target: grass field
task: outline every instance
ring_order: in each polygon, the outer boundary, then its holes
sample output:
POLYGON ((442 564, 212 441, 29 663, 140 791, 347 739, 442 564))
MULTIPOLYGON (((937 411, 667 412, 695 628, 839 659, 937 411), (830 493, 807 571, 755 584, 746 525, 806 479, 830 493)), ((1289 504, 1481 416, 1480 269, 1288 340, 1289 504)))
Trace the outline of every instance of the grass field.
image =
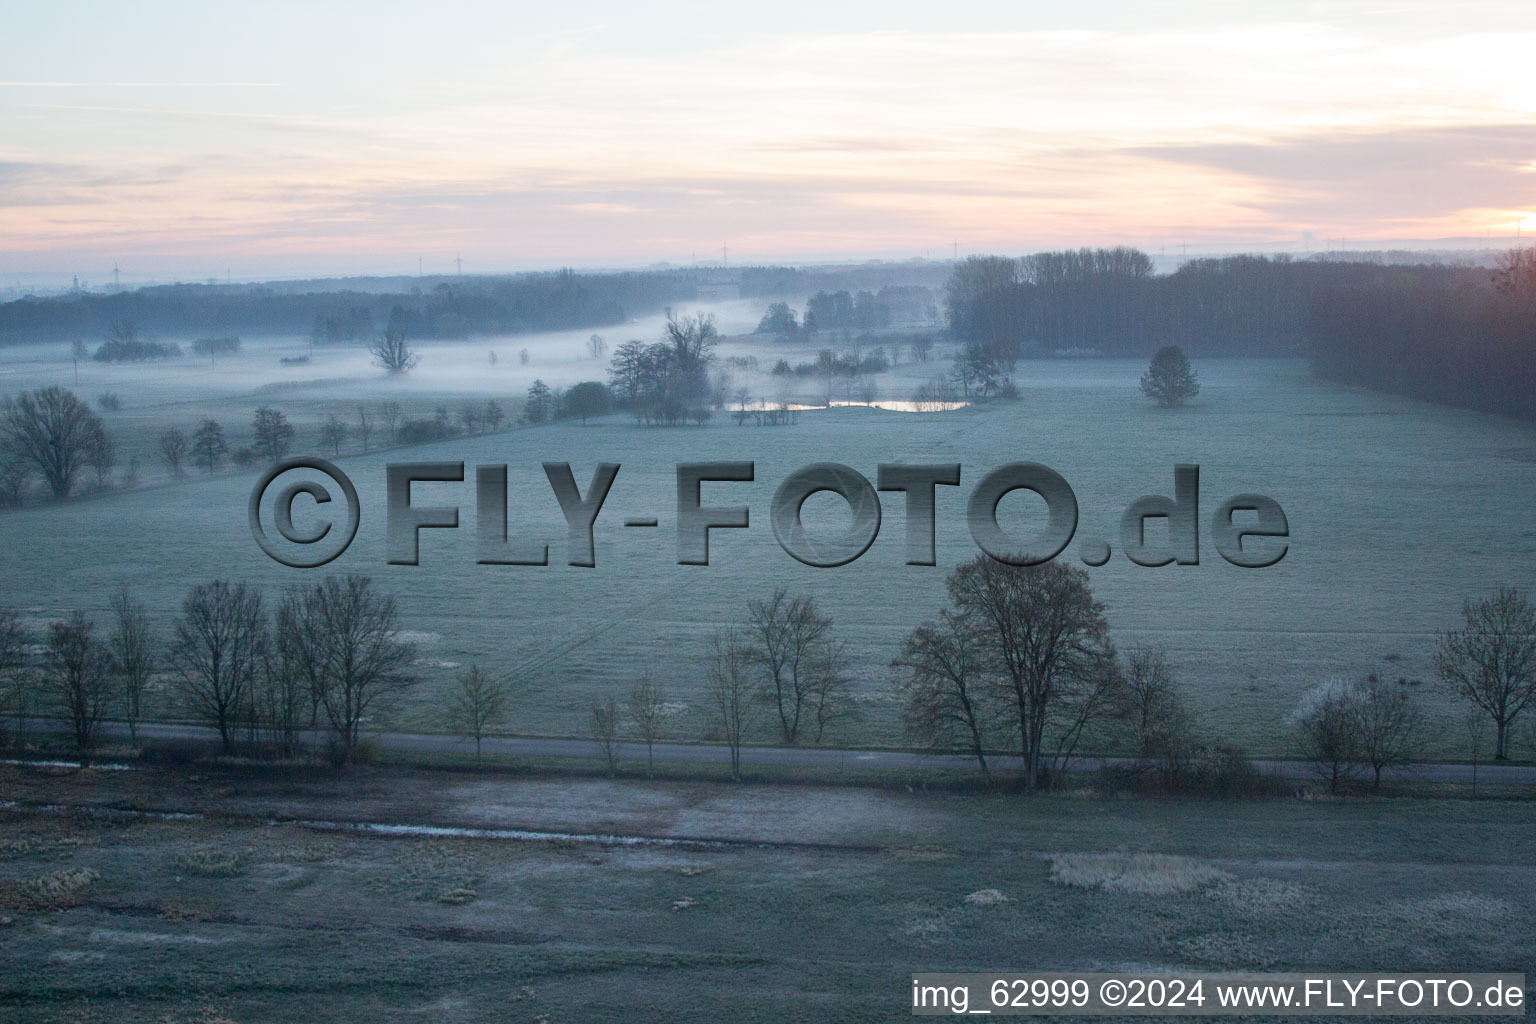
POLYGON ((910 973, 920 970, 1536 970, 1536 805, 1527 802, 1406 800, 1219 803, 903 793, 884 790, 496 778, 382 770, 273 777, 225 771, 63 774, 5 768, 4 790, 24 801, 153 806, 209 815, 178 820, 70 815, 24 807, 0 812, 0 873, 7 968, 0 978, 0 1004, 14 1021, 75 1021, 498 1020, 502 1021, 743 1020, 889 1020, 905 1015, 910 973), (715 846, 376 836, 266 822, 295 817, 715 839, 715 846))
MULTIPOLYGON (((1214 734, 1263 755, 1286 752, 1285 720, 1302 690, 1331 675, 1372 672, 1426 682, 1413 690, 1443 727, 1428 754, 1462 754, 1463 732, 1431 677, 1432 634, 1456 623, 1462 600, 1536 579, 1536 529, 1528 501, 1536 489, 1536 426, 1320 384, 1297 362, 1224 361, 1201 364, 1202 396, 1187 410, 1157 410, 1135 393, 1141 365, 1126 360, 1022 363, 1020 401, 931 415, 852 408, 805 413, 793 428, 738 427, 721 416, 705 427, 643 428, 624 417, 524 429, 397 452, 348 456, 340 463, 359 487, 363 509, 359 538, 329 570, 367 573, 399 597, 405 625, 420 644, 422 682, 392 718, 403 729, 440 730, 442 693, 456 670, 473 662, 514 677, 520 689, 510 728, 527 733, 582 734, 590 700, 622 693, 644 670, 663 680, 677 709, 674 736, 699 737, 703 653, 711 630, 744 618, 746 601, 781 585, 816 596, 854 657, 857 716, 826 737, 829 742, 890 744, 902 741, 887 666, 905 632, 943 607, 947 569, 976 552, 963 518, 969 489, 990 469, 1018 459, 1043 462, 1068 478, 1082 509, 1077 540, 1062 557, 1074 562, 1082 539, 1102 536, 1118 549, 1109 564, 1089 571, 1118 641, 1153 640, 1166 644, 1214 734), (898 495, 887 495, 881 537, 860 561, 833 570, 803 567, 778 548, 766 516, 773 490, 790 471, 819 460, 847 463, 872 479, 879 462, 961 462, 962 487, 938 489, 938 567, 903 565, 904 512, 898 495), (423 532, 419 567, 385 564, 384 464, 409 457, 509 465, 512 530, 549 541, 552 565, 542 568, 475 565, 473 484, 417 486, 417 501, 460 505, 461 529, 423 532), (1142 493, 1170 493, 1177 461, 1202 465, 1202 565, 1153 569, 1132 565, 1118 550, 1120 512, 1142 493), (676 565, 674 466, 680 461, 754 459, 756 483, 705 485, 705 504, 750 505, 751 529, 713 532, 710 567, 676 565), (1279 500, 1291 521, 1290 551, 1280 565, 1260 570, 1236 569, 1216 556, 1207 521, 1224 496, 1254 490, 1279 500), (539 463, 569 460, 583 489, 599 460, 623 464, 597 526, 597 568, 565 566, 565 526, 539 463), (624 529, 626 516, 657 516, 658 530, 624 529)), ((310 577, 267 560, 250 538, 244 509, 255 474, 235 474, 53 507, 39 505, 0 515, 6 551, 2 600, 37 626, 75 606, 101 616, 115 587, 131 582, 163 631, 190 584, 223 575, 261 583, 271 593, 310 577)), ((408 385, 425 408, 438 394, 496 392, 501 383, 425 375, 408 385)), ((320 382, 283 392, 316 405, 379 394, 376 384, 320 382)), ((848 517, 835 498, 821 494, 805 506, 811 529, 835 531, 848 517)), ((253 404, 271 381, 258 377, 192 403, 253 404)), ((1039 512, 1017 493, 1002 503, 1004 524, 1028 533, 1039 512)), ((898 395, 940 367, 901 366, 882 386, 898 395)), ((25 384, 39 371, 18 363, 10 382, 25 384)), ((299 451, 319 449, 302 433, 299 451)))

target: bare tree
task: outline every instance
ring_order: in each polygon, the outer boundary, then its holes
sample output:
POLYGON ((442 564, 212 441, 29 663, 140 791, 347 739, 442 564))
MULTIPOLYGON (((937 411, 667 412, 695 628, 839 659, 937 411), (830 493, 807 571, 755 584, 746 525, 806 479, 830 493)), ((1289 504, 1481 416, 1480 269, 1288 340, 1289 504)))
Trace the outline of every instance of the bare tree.
POLYGON ((1114 673, 1114 657, 1102 604, 1093 598, 1086 573, 1054 562, 1030 566, 1016 566, 981 555, 958 567, 947 582, 951 600, 981 647, 981 657, 992 666, 1001 698, 1006 702, 1018 732, 1027 788, 1036 789, 1040 780, 1046 732, 1053 718, 1066 709, 1079 730, 1087 720, 1085 713, 1101 706, 1106 694, 1106 679, 1114 673))
POLYGON ((278 619, 284 649, 292 652, 297 668, 308 681, 327 717, 334 742, 333 755, 338 764, 348 764, 354 759, 361 723, 414 681, 406 674, 415 652, 413 646, 398 639, 398 612, 393 598, 375 590, 368 576, 327 577, 321 584, 286 595, 278 619))
POLYGON ((359 404, 356 408, 357 425, 356 430, 359 440, 365 452, 369 450, 371 437, 374 427, 374 423, 371 412, 366 404, 359 404))
POLYGON ((592 359, 601 360, 607 352, 607 344, 605 340, 601 335, 593 334, 589 338, 586 346, 589 354, 592 359))
POLYGON ((146 612, 143 605, 133 601, 129 589, 125 586, 112 597, 113 628, 107 640, 112 672, 117 678, 123 700, 124 715, 130 730, 131 743, 137 745, 137 726, 142 716, 142 701, 155 661, 146 612))
POLYGON ((1388 768, 1400 768, 1411 764, 1423 732, 1422 715, 1405 688, 1384 683, 1373 676, 1354 685, 1354 698, 1358 748, 1362 761, 1373 772, 1373 790, 1379 790, 1383 771, 1388 768))
POLYGON ((1464 602, 1465 629, 1442 633, 1437 639, 1436 660, 1439 676, 1458 696, 1485 711, 1495 724, 1495 759, 1505 760, 1507 732, 1518 715, 1536 700, 1536 611, 1517 588, 1501 588, 1495 595, 1480 602, 1464 602))
POLYGON ((751 391, 747 386, 741 386, 736 389, 733 396, 733 400, 736 406, 736 417, 738 426, 742 425, 749 414, 753 398, 751 391))
POLYGON ((706 694, 713 726, 719 729, 729 748, 732 779, 741 780, 741 747, 754 718, 757 692, 752 670, 754 659, 740 635, 727 629, 713 635, 706 687, 706 694))
POLYGON ((419 362, 419 356, 407 345, 404 332, 397 328, 387 328, 370 343, 370 351, 376 365, 394 374, 404 373, 414 368, 419 362))
POLYGON ((330 447, 334 455, 338 455, 349 434, 349 427, 334 413, 330 413, 322 423, 320 432, 322 443, 330 447))
POLYGON ((1462 720, 1468 736, 1471 757, 1472 773, 1472 795, 1476 797, 1478 778, 1478 770, 1488 727, 1488 716, 1478 708, 1472 707, 1466 709, 1462 720))
POLYGON ((381 403, 379 407, 379 415, 388 433, 391 444, 398 442, 398 431, 402 418, 402 409, 399 403, 391 400, 381 403))
POLYGON ((167 656, 187 710, 218 729, 223 751, 232 752, 235 732, 245 714, 257 676, 267 656, 267 624, 260 591, 245 584, 218 580, 193 587, 183 602, 181 619, 176 623, 167 656))
POLYGON ((30 392, 23 392, 15 399, 6 398, 0 405, 0 455, 37 471, 49 487, 55 499, 68 498, 76 474, 85 465, 102 425, 99 417, 70 391, 56 387, 47 387, 30 392))
POLYGON ((1314 688, 1305 695, 1291 720, 1301 752, 1313 765, 1320 778, 1328 783, 1330 792, 1337 792, 1341 784, 1353 776, 1362 762, 1354 697, 1350 684, 1341 679, 1333 679, 1314 688))
POLYGON ((767 600, 753 600, 748 603, 750 621, 747 632, 751 639, 753 658, 763 670, 765 696, 775 705, 783 741, 793 744, 800 738, 804 718, 813 713, 821 683, 825 682, 826 659, 818 663, 832 626, 831 618, 820 615, 813 598, 803 596, 789 599, 785 588, 777 588, 767 600))
POLYGON ((618 758, 617 747, 617 739, 619 723, 619 711, 617 703, 612 697, 605 700, 593 702, 590 709, 589 727, 591 735, 606 763, 608 774, 612 776, 616 775, 618 758))
POLYGON ((1138 757, 1156 770, 1165 789, 1175 788, 1195 749, 1193 718, 1174 677, 1165 649, 1155 645, 1139 644, 1131 647, 1125 654, 1121 678, 1119 712, 1130 728, 1138 757))
POLYGON ((66 715, 70 718, 77 747, 83 757, 93 745, 110 697, 107 656, 93 636, 93 623, 80 611, 74 611, 67 620, 51 623, 48 630, 45 654, 45 675, 66 715))
POLYGON ((161 434, 158 440, 158 450, 161 458, 175 477, 183 477, 182 466, 190 448, 189 438, 178 428, 172 427, 161 434))
POLYGON ((302 667, 285 646, 283 633, 279 629, 275 644, 268 644, 260 670, 255 676, 251 703, 253 726, 266 734, 266 740, 279 757, 293 757, 299 750, 299 734, 305 702, 312 700, 312 693, 302 667))
POLYGON ((986 759, 986 735, 994 710, 987 688, 987 667, 981 658, 982 645, 976 641, 964 619, 946 611, 938 622, 923 623, 906 638, 901 655, 891 664, 906 671, 897 685, 904 702, 902 717, 908 735, 934 751, 961 742, 976 759, 984 777, 990 777, 986 759))
POLYGON ((662 686, 651 679, 648 673, 630 689, 627 701, 628 715, 637 733, 647 747, 648 775, 654 776, 653 746, 663 736, 666 723, 665 695, 662 686))
POLYGON ((474 740, 477 760, 481 757, 482 739, 504 720, 510 692, 505 681, 495 679, 476 665, 472 666, 459 674, 450 697, 448 716, 449 727, 457 734, 467 736, 474 740))
POLYGON ((815 729, 811 742, 820 745, 827 726, 838 720, 853 717, 854 708, 848 696, 849 676, 847 670, 849 661, 845 646, 840 642, 824 640, 812 649, 808 665, 807 697, 815 729))
POLYGON ((96 472, 96 484, 98 488, 104 488, 108 485, 112 469, 116 466, 117 458, 115 445, 106 431, 104 425, 98 420, 93 426, 87 452, 85 458, 85 464, 96 472))

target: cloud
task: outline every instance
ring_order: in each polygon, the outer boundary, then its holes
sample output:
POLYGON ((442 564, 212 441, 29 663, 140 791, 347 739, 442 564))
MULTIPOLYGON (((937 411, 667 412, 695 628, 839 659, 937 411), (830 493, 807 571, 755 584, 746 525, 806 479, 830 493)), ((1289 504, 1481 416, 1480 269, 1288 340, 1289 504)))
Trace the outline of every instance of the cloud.
POLYGON ((1531 202, 1536 164, 1536 124, 1413 127, 1373 132, 1334 131, 1257 143, 1212 144, 1141 147, 1134 153, 1167 162, 1211 168, 1239 175, 1265 187, 1270 211, 1287 218, 1330 220, 1345 215, 1355 218, 1436 218, 1473 208, 1517 208, 1531 202))

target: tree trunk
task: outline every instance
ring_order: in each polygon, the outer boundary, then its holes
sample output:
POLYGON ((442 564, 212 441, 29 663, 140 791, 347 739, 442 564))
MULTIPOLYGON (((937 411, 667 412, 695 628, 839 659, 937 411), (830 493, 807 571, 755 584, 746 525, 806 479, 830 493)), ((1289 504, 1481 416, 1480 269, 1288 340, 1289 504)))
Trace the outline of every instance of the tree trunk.
POLYGON ((1507 719, 1496 719, 1496 743, 1495 760, 1506 760, 1505 745, 1507 719))

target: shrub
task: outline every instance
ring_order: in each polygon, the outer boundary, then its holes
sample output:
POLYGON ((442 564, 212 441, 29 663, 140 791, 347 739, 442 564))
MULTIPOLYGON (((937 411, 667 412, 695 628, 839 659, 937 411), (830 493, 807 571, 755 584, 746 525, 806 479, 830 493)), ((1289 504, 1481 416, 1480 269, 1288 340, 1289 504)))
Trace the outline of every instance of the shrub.
POLYGON ((1191 892, 1230 878, 1227 873, 1186 856, 1144 853, 1134 854, 1119 853, 1103 854, 1071 853, 1051 857, 1051 881, 1061 885, 1137 895, 1170 895, 1191 892))
POLYGON ((0 903, 14 909, 35 910, 61 909, 80 905, 91 886, 100 879, 99 872, 89 868, 74 868, 22 882, 6 882, 0 889, 0 903))
POLYGON ((178 856, 176 860, 177 867, 183 872, 201 877, 216 878, 234 877, 240 873, 243 867, 242 860, 239 854, 234 852, 214 850, 192 851, 178 856))
POLYGON ((97 401, 99 407, 104 411, 116 411, 120 410, 122 405, 120 397, 115 392, 105 392, 98 396, 97 401))
POLYGON ((133 339, 125 340, 114 339, 104 342, 91 357, 96 361, 109 363, 124 362, 138 362, 181 357, 183 353, 179 345, 172 343, 165 343, 133 339))
POLYGON ((407 445, 421 444, 444 440, 454 437, 456 433, 451 424, 441 419, 408 419, 401 423, 396 433, 396 443, 407 445))

